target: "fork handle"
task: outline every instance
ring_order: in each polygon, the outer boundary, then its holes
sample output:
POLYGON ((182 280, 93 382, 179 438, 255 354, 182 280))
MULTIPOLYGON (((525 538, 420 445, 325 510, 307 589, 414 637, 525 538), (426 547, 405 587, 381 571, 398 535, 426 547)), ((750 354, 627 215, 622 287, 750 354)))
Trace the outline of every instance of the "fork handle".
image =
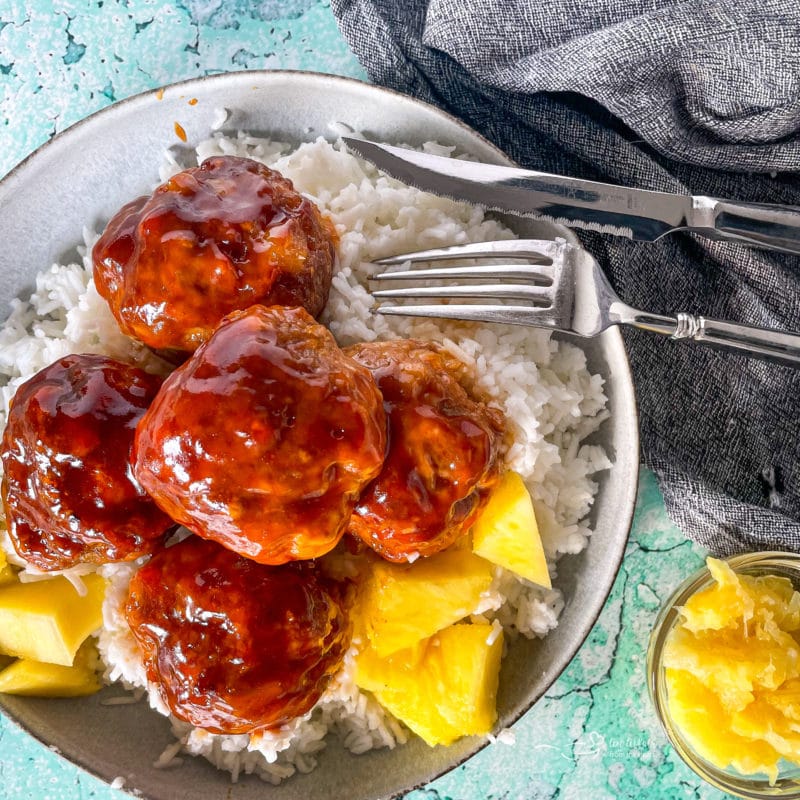
POLYGON ((675 331, 670 335, 675 339, 688 339, 721 348, 755 356, 791 366, 800 367, 800 335, 771 329, 760 328, 707 318, 703 316, 679 313, 676 320, 675 331))

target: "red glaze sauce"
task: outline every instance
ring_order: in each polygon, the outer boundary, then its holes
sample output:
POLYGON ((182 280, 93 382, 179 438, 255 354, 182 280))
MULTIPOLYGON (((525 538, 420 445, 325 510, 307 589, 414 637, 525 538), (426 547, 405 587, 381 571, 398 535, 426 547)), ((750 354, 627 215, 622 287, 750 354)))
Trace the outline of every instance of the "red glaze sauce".
POLYGON ((313 317, 319 314, 327 301, 335 255, 335 230, 314 204, 295 191, 289 179, 251 159, 221 156, 207 159, 200 167, 188 169, 172 177, 152 194, 127 204, 112 218, 93 250, 94 277, 98 291, 107 301, 123 332, 158 350, 192 351, 208 337, 224 315, 254 304, 304 306, 313 317))
POLYGON ((342 602, 343 588, 310 564, 294 564, 277 567, 260 565, 211 542, 193 536, 155 555, 131 580, 126 612, 129 625, 142 651, 149 681, 156 685, 164 701, 177 717, 213 733, 240 734, 276 727, 309 710, 323 693, 333 675, 340 670, 350 639, 350 626, 342 602))
POLYGON ((162 379, 126 364, 98 355, 70 355, 45 368, 19 387, 14 397, 2 441, 3 482, 2 496, 12 542, 21 557, 43 571, 64 569, 81 562, 100 563, 132 559, 156 549, 173 523, 133 480, 130 459, 136 425, 155 396, 162 379))
POLYGON ((382 394, 389 425, 389 449, 380 474, 364 490, 354 510, 348 529, 387 560, 398 562, 413 560, 416 556, 429 556, 446 548, 467 531, 498 477, 503 425, 502 414, 471 397, 461 384, 465 374, 464 365, 432 343, 412 339, 357 344, 344 351, 371 370, 382 394))
POLYGON ((343 355, 329 331, 312 319, 303 309, 255 306, 227 317, 208 342, 171 375, 137 428, 135 474, 140 483, 172 518, 197 533, 259 562, 273 564, 318 557, 332 549, 341 538, 360 490, 380 471, 386 448, 386 422, 381 397, 369 370, 343 355))

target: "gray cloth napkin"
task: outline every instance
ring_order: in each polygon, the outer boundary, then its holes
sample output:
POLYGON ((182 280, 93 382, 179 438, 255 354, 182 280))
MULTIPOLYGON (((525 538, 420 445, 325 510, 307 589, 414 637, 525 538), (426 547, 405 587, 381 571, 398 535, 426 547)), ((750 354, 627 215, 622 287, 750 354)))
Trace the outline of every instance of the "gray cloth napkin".
MULTIPOLYGON (((664 191, 800 205, 800 4, 795 0, 740 0, 737 4, 701 0, 331 0, 340 28, 373 81, 428 101, 463 119, 521 164, 536 169, 664 191)), ((690 537, 720 555, 759 549, 800 550, 800 481, 798 422, 800 415, 800 371, 635 331, 625 331, 640 405, 643 460, 657 473, 672 520, 690 537)), ((800 331, 800 257, 712 242, 686 234, 674 234, 652 245, 604 235, 579 233, 587 248, 597 257, 625 302, 661 314, 685 311, 762 326, 800 331)))

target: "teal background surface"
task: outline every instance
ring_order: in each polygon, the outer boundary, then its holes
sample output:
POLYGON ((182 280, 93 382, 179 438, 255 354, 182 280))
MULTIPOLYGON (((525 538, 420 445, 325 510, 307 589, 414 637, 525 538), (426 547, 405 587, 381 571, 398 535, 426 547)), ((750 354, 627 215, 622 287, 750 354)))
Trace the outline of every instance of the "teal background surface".
MULTIPOLYGON (((0 176, 49 138, 97 110, 133 94, 187 78, 236 70, 272 68, 311 70, 365 79, 365 74, 340 35, 328 4, 322 0, 172 0, 161 2, 154 0, 0 0, 0 176)), ((473 759, 424 789, 411 793, 406 800, 543 800, 551 798, 646 798, 650 800, 715 799, 726 796, 702 783, 677 757, 660 728, 647 697, 644 672, 646 644, 657 610, 675 586, 701 564, 705 554, 669 522, 653 474, 643 470, 634 526, 618 578, 597 624, 570 666, 542 700, 514 726, 515 745, 492 744, 473 759)), ((0 715, 0 800, 121 800, 129 794, 108 787, 62 759, 0 715)))

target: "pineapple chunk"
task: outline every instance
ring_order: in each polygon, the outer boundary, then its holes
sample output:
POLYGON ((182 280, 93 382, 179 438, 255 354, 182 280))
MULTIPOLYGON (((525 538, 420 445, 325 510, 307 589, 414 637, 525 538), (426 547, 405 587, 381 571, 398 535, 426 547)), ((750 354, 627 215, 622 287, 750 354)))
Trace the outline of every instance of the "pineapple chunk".
POLYGON ((464 735, 479 735, 489 733, 496 720, 496 699, 503 645, 502 629, 497 631, 488 623, 451 625, 424 642, 383 659, 369 649, 359 654, 356 664, 356 683, 362 688, 373 692, 381 705, 432 746, 438 744, 447 745, 464 735))
POLYGON ((362 689, 376 694, 386 692, 396 691, 399 685, 403 685, 412 682, 425 655, 430 639, 424 639, 413 646, 383 658, 377 655, 374 649, 368 646, 360 651, 356 658, 355 682, 362 689))
MULTIPOLYGON (((670 711, 673 721, 699 755, 722 769, 731 766, 742 774, 766 773, 773 781, 777 776, 777 765, 781 755, 768 742, 758 738, 739 734, 732 724, 733 719, 714 692, 705 687, 694 675, 684 670, 667 668, 665 677, 668 693, 670 711)), ((739 730, 744 729, 740 723, 739 730)))
POLYGON ((81 643, 102 624, 102 605, 106 582, 99 575, 92 574, 82 577, 88 591, 83 597, 67 579, 60 577, 28 583, 18 583, 0 588, 0 652, 30 660, 70 666, 81 643))
POLYGON ((357 630, 362 630, 379 657, 384 657, 413 645, 474 612, 480 603, 482 593, 489 590, 493 577, 491 564, 468 550, 455 549, 445 551, 429 558, 421 559, 411 564, 394 564, 383 561, 374 561, 362 592, 356 614, 359 619, 357 630))
POLYGON ((398 652, 384 659, 379 658, 371 648, 359 654, 356 664, 355 682, 360 688, 372 692, 383 708, 403 722, 429 745, 450 744, 460 737, 461 732, 448 722, 439 709, 440 697, 436 696, 436 687, 425 668, 429 639, 420 644, 398 652))
POLYGON ((691 596, 681 611, 685 627, 694 632, 711 629, 735 628, 743 623, 760 625, 774 621, 783 631, 794 631, 800 627, 800 595, 794 591, 791 581, 787 578, 776 576, 759 576, 737 575, 726 562, 716 559, 708 558, 708 569, 715 583, 691 596))
POLYGON ((788 678, 800 672, 800 649, 790 635, 777 630, 774 637, 758 637, 756 646, 749 648, 741 632, 729 629, 711 630, 693 633, 681 627, 672 631, 664 649, 663 660, 666 667, 686 670, 691 673, 705 686, 714 692, 729 712, 741 710, 753 701, 756 689, 777 689, 788 678))
POLYGON ((4 552, 0 549, 0 586, 16 582, 17 579, 15 571, 7 561, 7 558, 4 552))
POLYGON ((520 475, 512 470, 504 474, 472 527, 473 551, 481 557, 541 586, 551 589, 551 582, 531 497, 520 475))
POLYGON ((443 717, 463 735, 477 735, 489 733, 497 718, 496 700, 503 649, 503 628, 481 623, 468 625, 454 625, 437 634, 438 647, 433 646, 430 660, 435 666, 438 687, 442 687, 445 699, 440 705, 439 710, 443 717))
POLYGON ((76 697, 90 695, 102 688, 97 671, 99 660, 95 644, 87 640, 78 651, 72 666, 65 666, 26 659, 20 659, 0 672, 0 693, 42 697, 76 697))

